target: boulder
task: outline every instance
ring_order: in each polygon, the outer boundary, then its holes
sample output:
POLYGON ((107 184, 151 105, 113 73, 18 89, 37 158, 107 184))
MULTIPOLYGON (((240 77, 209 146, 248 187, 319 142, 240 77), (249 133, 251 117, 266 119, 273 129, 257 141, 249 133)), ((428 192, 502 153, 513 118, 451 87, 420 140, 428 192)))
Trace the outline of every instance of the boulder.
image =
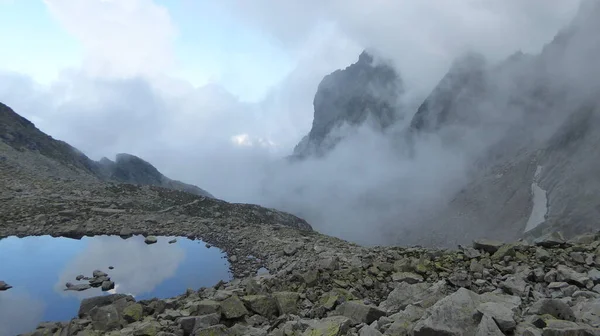
POLYGON ((221 306, 219 302, 211 300, 203 300, 196 303, 191 304, 190 311, 192 314, 197 315, 204 315, 216 313, 221 313, 221 306))
POLYGON ((335 316, 316 321, 303 333, 303 336, 338 336, 347 335, 351 325, 351 319, 343 316, 335 316))
POLYGON ((273 296, 277 304, 277 307, 281 315, 282 314, 297 314, 298 310, 298 306, 299 294, 295 292, 277 292, 273 294, 273 296))
POLYGON ((490 254, 493 254, 501 248, 504 243, 497 241, 490 240, 486 239, 478 239, 480 240, 475 240, 473 243, 473 248, 478 249, 476 250, 481 250, 490 254))
POLYGON ((96 330, 106 332, 120 329, 123 324, 121 320, 120 315, 115 305, 111 304, 106 306, 98 307, 93 308, 90 312, 90 315, 93 327, 96 330))
POLYGON ((514 318, 514 312, 510 309, 503 305, 499 303, 493 302, 486 302, 481 304, 477 307, 477 311, 482 315, 491 317, 495 322, 501 331, 505 332, 512 331, 516 326, 516 322, 514 318))
POLYGON ((411 284, 420 283, 418 282, 423 282, 424 280, 422 276, 418 274, 410 272, 398 272, 393 274, 392 275, 392 280, 396 282, 405 282, 411 284))
POLYGON ((122 314, 123 319, 127 322, 130 323, 136 322, 141 320, 143 316, 143 308, 141 304, 137 303, 133 303, 124 308, 122 314))
POLYGON ((476 293, 464 288, 460 288, 454 293, 442 299, 428 309, 427 316, 418 321, 414 329, 414 336, 445 335, 450 335, 455 336, 474 334, 478 325, 474 323, 473 314, 480 303, 480 298, 476 293))
POLYGON ((207 328, 219 324, 220 320, 220 314, 212 313, 214 314, 210 314, 199 316, 195 316, 183 317, 179 318, 179 324, 185 335, 189 335, 193 334, 197 330, 207 328))
POLYGON ((593 330, 588 326, 582 325, 574 322, 562 320, 557 320, 551 319, 546 321, 547 325, 543 330, 542 336, 563 336, 580 335, 585 336, 590 335, 600 335, 600 329, 593 330))
POLYGON ((229 331, 225 325, 220 324, 212 326, 196 330, 193 335, 196 336, 228 336, 233 334, 229 332, 229 331))
POLYGON ((570 321, 575 321, 575 317, 572 308, 564 302, 558 299, 543 299, 536 302, 527 310, 527 314, 534 315, 543 315, 547 314, 552 316, 558 319, 570 321))
POLYGON ((398 285, 379 306, 379 308, 393 314, 398 312, 410 304, 418 304, 420 307, 427 308, 435 304, 439 300, 445 296, 446 285, 444 279, 432 285, 427 283, 407 284, 409 283, 399 283, 398 285))
POLYGON ((475 336, 504 336, 504 335, 495 322, 493 318, 489 316, 484 314, 478 326, 476 331, 475 336))
POLYGON ((270 296, 264 295, 249 295, 242 297, 242 300, 251 311, 265 317, 269 318, 273 317, 278 316, 278 308, 276 299, 270 296))
POLYGON ((132 296, 123 294, 110 294, 112 295, 107 295, 88 298, 81 300, 80 307, 77 315, 81 318, 89 314, 89 313, 93 308, 98 307, 106 306, 114 303, 119 300, 124 299, 127 301, 135 302, 135 300, 132 296))
POLYGON ((235 294, 220 303, 220 308, 223 316, 228 319, 235 319, 240 318, 248 314, 248 312, 243 302, 235 294))
POLYGON ((115 288, 115 283, 113 281, 107 280, 108 281, 103 281, 101 285, 101 290, 103 291, 107 291, 111 290, 115 288))
POLYGON ((336 314, 338 314, 350 318, 354 321, 360 323, 365 323, 369 324, 383 316, 386 316, 386 312, 374 306, 366 305, 360 302, 356 301, 348 301, 341 304, 336 310, 336 314))

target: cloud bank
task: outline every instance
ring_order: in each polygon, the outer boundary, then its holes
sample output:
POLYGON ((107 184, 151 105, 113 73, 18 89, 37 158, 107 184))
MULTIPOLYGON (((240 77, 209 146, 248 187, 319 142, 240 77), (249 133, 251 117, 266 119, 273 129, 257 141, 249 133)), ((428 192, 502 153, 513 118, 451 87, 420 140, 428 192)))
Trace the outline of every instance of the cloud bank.
POLYGON ((323 76, 356 60, 360 51, 365 48, 390 61, 399 70, 407 90, 408 106, 417 106, 444 74, 454 59, 465 52, 475 50, 492 60, 500 60, 518 50, 538 51, 574 16, 579 1, 544 0, 470 1, 457 2, 425 0, 413 1, 296 1, 276 2, 261 0, 250 3, 228 0, 221 1, 222 8, 248 26, 276 39, 296 61, 296 68, 258 104, 240 101, 217 83, 196 87, 168 75, 173 60, 172 43, 177 30, 165 8, 149 0, 105 1, 89 0, 77 2, 58 0, 46 0, 48 7, 58 22, 80 41, 86 52, 80 67, 64 71, 59 79, 50 86, 41 87, 26 76, 7 72, 0 73, 0 99, 31 120, 44 131, 77 147, 95 159, 125 151, 143 157, 168 176, 195 184, 228 201, 255 203, 277 207, 305 216, 319 231, 366 243, 381 242, 380 238, 366 237, 375 230, 386 236, 384 228, 399 231, 410 226, 412 219, 436 204, 465 180, 467 154, 446 148, 442 140, 433 138, 423 142, 417 156, 408 161, 395 142, 366 128, 358 131, 326 158, 310 160, 292 167, 280 161, 310 129, 313 114, 312 99, 323 76))

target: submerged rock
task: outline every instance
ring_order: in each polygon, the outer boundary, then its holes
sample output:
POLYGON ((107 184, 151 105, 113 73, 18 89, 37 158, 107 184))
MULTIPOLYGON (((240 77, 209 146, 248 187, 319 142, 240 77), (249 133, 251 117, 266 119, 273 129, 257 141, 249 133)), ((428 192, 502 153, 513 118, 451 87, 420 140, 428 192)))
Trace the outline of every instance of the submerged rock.
POLYGON ((157 237, 153 236, 147 236, 144 241, 148 245, 157 243, 157 237))
POLYGON ((5 291, 12 288, 12 286, 3 281, 0 281, 0 291, 5 291))

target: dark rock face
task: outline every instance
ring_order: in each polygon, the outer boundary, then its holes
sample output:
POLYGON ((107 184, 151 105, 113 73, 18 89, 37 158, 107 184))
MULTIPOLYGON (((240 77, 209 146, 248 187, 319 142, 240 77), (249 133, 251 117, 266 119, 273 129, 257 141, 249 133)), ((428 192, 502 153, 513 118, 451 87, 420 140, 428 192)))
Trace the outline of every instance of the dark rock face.
POLYGON ((201 188, 178 181, 172 180, 163 175, 151 164, 135 156, 128 154, 118 154, 115 162, 105 158, 97 162, 90 159, 80 151, 65 142, 54 139, 36 128, 34 124, 19 115, 6 105, 0 103, 0 140, 19 152, 27 151, 37 153, 60 164, 78 172, 103 180, 134 184, 159 186, 171 189, 184 191, 202 196, 215 198, 211 194, 201 188))
POLYGON ((462 116, 463 109, 464 105, 471 104, 485 93, 486 85, 485 76, 486 62, 483 56, 478 54, 468 54, 455 61, 450 70, 429 96, 421 105, 412 119, 410 127, 415 130, 424 131, 434 131, 443 125, 450 123, 459 119, 465 119, 470 116, 462 116))
POLYGON ((600 138, 597 131, 600 126, 600 68, 597 61, 600 57, 600 39, 596 33, 600 28, 600 4, 596 2, 583 2, 581 10, 571 23, 536 55, 517 53, 498 65, 492 66, 475 60, 459 63, 467 67, 455 66, 421 106, 411 122, 411 133, 415 137, 433 132, 444 138, 453 129, 460 129, 453 145, 464 148, 473 147, 473 142, 484 143, 473 158, 470 181, 450 199, 446 206, 427 215, 421 227, 423 232, 437 232, 438 236, 403 237, 402 242, 450 246, 468 239, 487 238, 498 240, 514 240, 523 235, 537 237, 560 229, 568 238, 585 231, 596 229, 600 215, 599 198, 595 196, 600 188, 600 180, 595 172, 600 164, 600 156, 595 149, 600 138), (543 218, 533 229, 528 225, 535 207, 541 210, 543 218), (533 192, 535 186, 547 199, 544 205, 536 202, 533 192), (477 135, 470 139, 464 138, 465 130, 477 135))
POLYGON ((178 181, 169 179, 161 173, 151 164, 140 158, 130 154, 121 153, 117 155, 115 162, 105 158, 99 161, 101 168, 102 174, 106 177, 111 180, 127 183, 142 185, 152 185, 165 187, 171 189, 184 191, 203 196, 214 198, 210 193, 196 186, 188 184, 178 181))
POLYGON ((335 129, 345 124, 352 126, 357 126, 369 121, 375 129, 384 130, 401 117, 398 110, 398 99, 403 90, 400 77, 391 66, 381 63, 377 63, 370 54, 365 51, 359 57, 358 61, 345 69, 336 71, 324 77, 318 87, 314 100, 314 118, 311 131, 294 149, 294 157, 304 157, 308 155, 322 155, 334 146, 341 138, 332 134, 335 129))

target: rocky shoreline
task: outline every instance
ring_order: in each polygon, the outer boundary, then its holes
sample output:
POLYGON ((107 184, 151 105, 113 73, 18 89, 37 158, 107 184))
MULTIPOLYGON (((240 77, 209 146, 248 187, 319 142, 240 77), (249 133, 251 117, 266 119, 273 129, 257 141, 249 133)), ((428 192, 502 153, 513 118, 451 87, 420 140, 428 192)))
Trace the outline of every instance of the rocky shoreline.
MULTIPOLYGON (((296 229, 273 229, 273 240, 285 239, 285 231, 291 236, 296 233, 297 243, 280 246, 277 253, 267 254, 263 261, 272 272, 268 275, 238 277, 227 283, 221 282, 210 288, 190 289, 179 297, 163 300, 137 301, 132 297, 121 293, 82 300, 78 316, 69 322, 43 323, 32 335, 317 335, 600 335, 600 271, 596 268, 600 263, 600 234, 583 235, 567 242, 558 233, 532 243, 520 242, 509 244, 483 240, 454 251, 395 247, 364 248, 341 242, 337 245, 330 244, 334 240, 316 233, 299 239, 296 229)), ((243 261, 243 254, 238 252, 232 263, 243 261)))
POLYGON ((200 240, 226 251, 235 280, 208 288, 191 288, 179 297, 135 302, 134 298, 121 293, 82 300, 78 316, 70 321, 43 323, 29 335, 149 335, 362 335, 534 335, 600 335, 600 236, 594 232, 566 242, 558 233, 535 242, 517 242, 508 244, 482 240, 453 250, 440 250, 417 247, 364 247, 317 233, 304 221, 288 214, 251 205, 229 203, 205 197, 154 187, 98 183, 88 180, 37 178, 33 175, 19 176, 20 170, 0 169, 0 176, 7 187, 1 190, 0 237, 13 236, 48 235, 78 238, 87 235, 118 235, 125 238, 138 233, 147 236, 179 236, 200 240), (256 275, 263 266, 270 274, 256 275))

